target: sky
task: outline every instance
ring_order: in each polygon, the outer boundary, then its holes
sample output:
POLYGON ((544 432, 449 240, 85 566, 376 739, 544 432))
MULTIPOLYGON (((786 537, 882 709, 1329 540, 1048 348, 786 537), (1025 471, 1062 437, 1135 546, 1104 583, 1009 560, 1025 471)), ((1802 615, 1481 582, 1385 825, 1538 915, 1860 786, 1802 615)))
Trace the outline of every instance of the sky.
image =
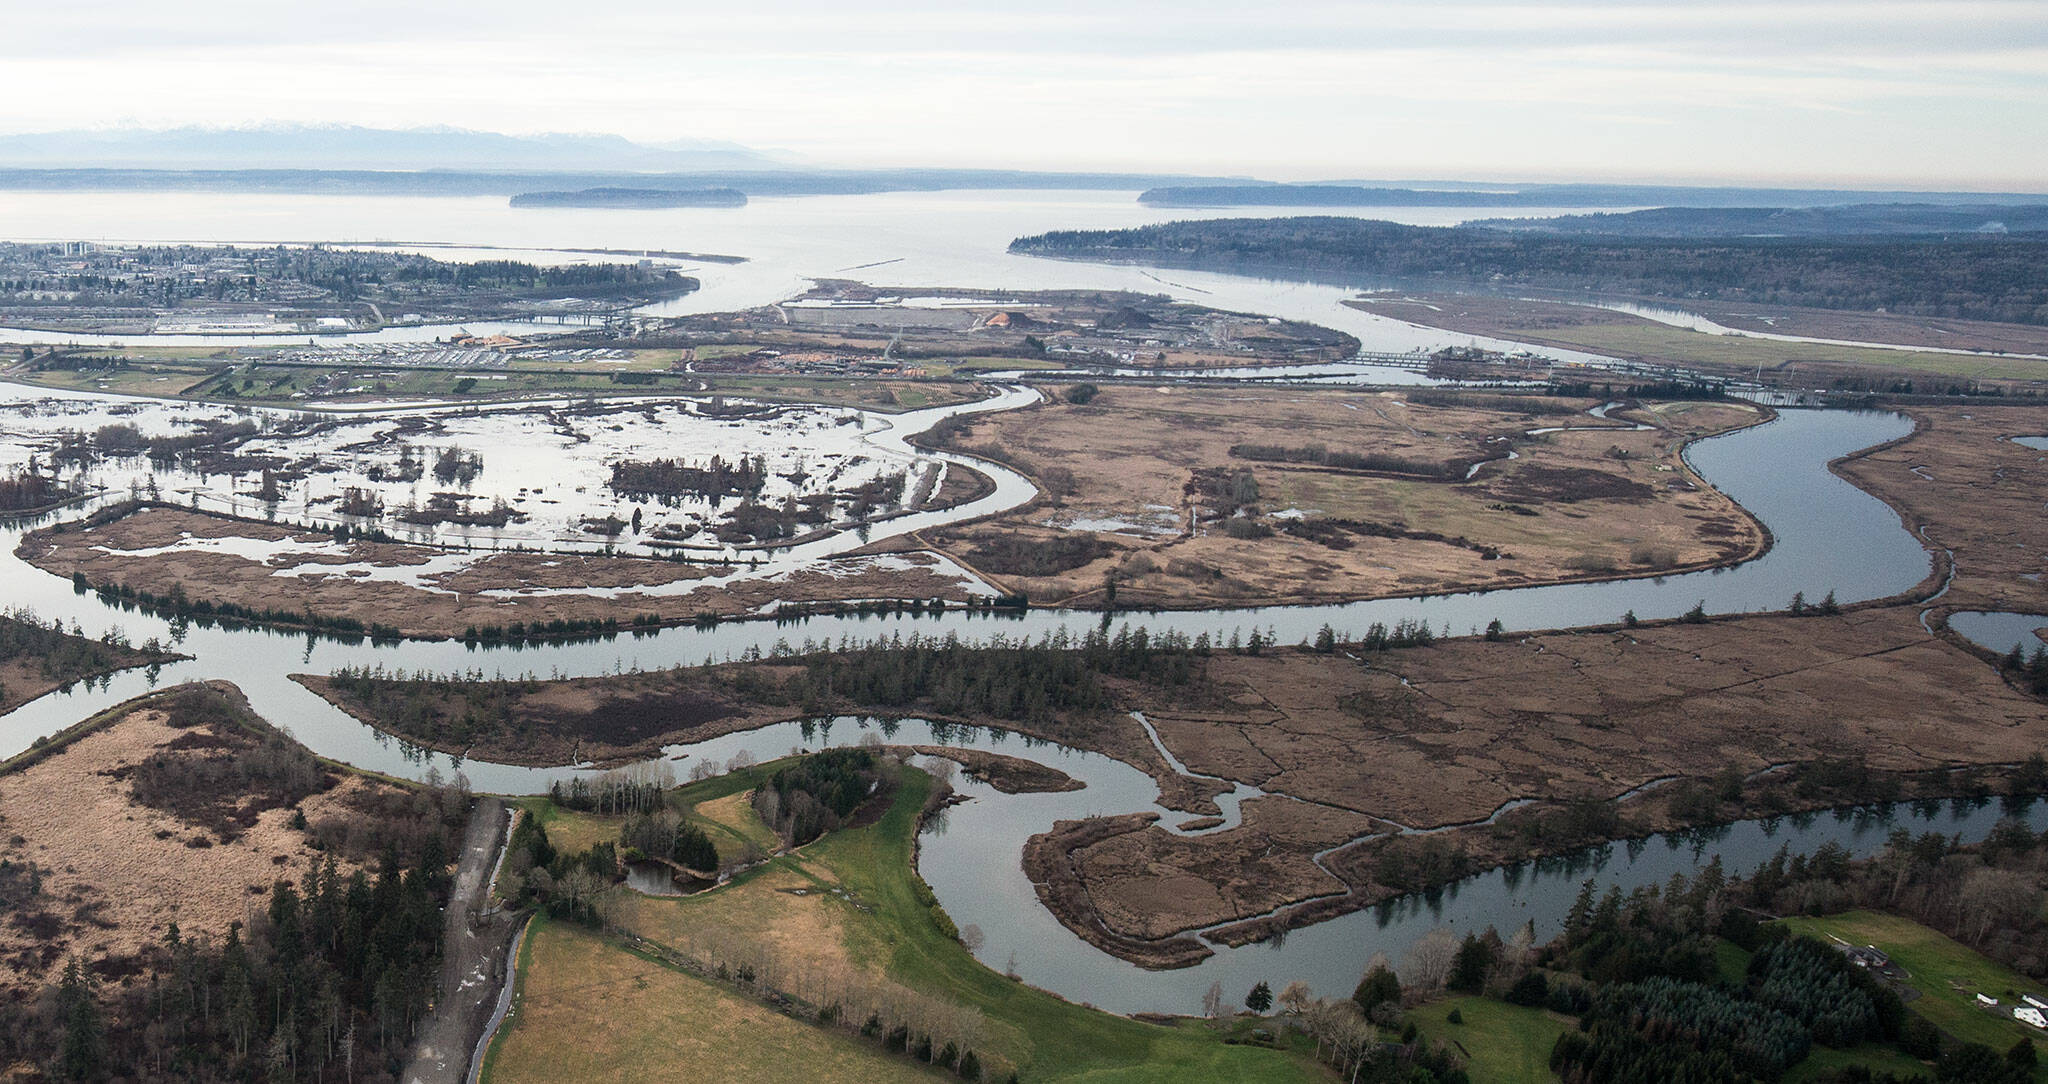
POLYGON ((800 0, 765 3, 621 0, 596 5, 513 0, 457 5, 422 0, 279 4, 272 0, 0 0, 0 66, 16 91, 0 100, 0 131, 289 123, 615 133, 640 141, 725 139, 823 166, 966 166, 1210 173, 1280 179, 1650 180, 2039 190, 2048 184, 2048 0, 1900 3, 1836 0, 1514 3, 1449 0, 1215 2, 800 0))

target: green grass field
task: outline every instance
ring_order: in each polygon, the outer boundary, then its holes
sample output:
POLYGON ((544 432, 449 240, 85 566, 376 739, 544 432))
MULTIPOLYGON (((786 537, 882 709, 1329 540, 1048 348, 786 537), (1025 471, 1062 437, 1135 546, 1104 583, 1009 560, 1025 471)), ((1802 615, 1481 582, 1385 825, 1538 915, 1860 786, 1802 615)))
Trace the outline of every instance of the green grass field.
MULTIPOLYGON (((2002 1053, 2022 1037, 2032 1039, 2038 1051, 2048 1055, 2048 1045, 2042 1042, 2039 1032, 2011 1018, 2008 1010, 2021 993, 2042 994, 2043 988, 1954 941, 1907 918, 1873 912, 1858 911, 1819 918, 1794 917, 1781 920, 1789 929, 1827 941, 1833 936, 1857 945, 1876 945, 1909 973, 1908 984, 1921 994, 1907 1006, 1956 1038, 1987 1045, 2002 1053), (2001 1000, 1997 1012, 1978 1009, 1974 999, 1979 992, 2001 1000)), ((2048 1079, 2047 1068, 2036 1079, 2048 1079)))
MULTIPOLYGON (((928 776, 910 769, 880 820, 866 827, 835 832, 798 852, 763 864, 714 892, 674 899, 637 898, 621 920, 628 929, 657 943, 693 930, 721 928, 764 938, 791 938, 798 950, 821 951, 802 937, 837 936, 843 943, 823 949, 855 966, 984 1014, 977 1049, 1017 1067, 1027 1080, 1288 1082, 1322 1079, 1325 1073, 1300 1051, 1225 1044, 1223 1032, 1195 1020, 1171 1028, 1139 1022, 1066 1002, 998 974, 980 963, 936 922, 912 870, 911 851, 917 818, 932 784, 928 776), (844 893, 788 894, 790 886, 833 887, 844 893)), ((754 786, 778 765, 769 763, 689 786, 675 795, 678 806, 697 810, 754 786)), ((671 1007, 620 998, 607 1011, 633 1020, 628 1032, 668 1026, 640 1019, 667 1013, 671 1007)), ((520 1047, 508 1047, 494 1064, 494 1080, 533 1080, 520 1047)), ((553 813, 549 831, 582 832, 574 817, 553 813)), ((730 811, 721 806, 709 820, 743 834, 747 827, 726 825, 730 811)), ((589 1075, 557 1064, 558 1080, 589 1075)))
POLYGON ((1783 1079, 1784 1084, 1799 1084, 1817 1079, 1824 1073, 1834 1070, 1859 1065, 1876 1072, 1893 1074, 1902 1077, 1928 1073, 1929 1066, 1888 1045, 1865 1044, 1846 1050, 1837 1050, 1817 1045, 1813 1046, 1805 1059, 1791 1069, 1783 1079))
POLYGON ((146 363, 112 373, 82 373, 66 370, 15 373, 13 378, 29 384, 66 390, 103 391, 122 394, 173 397, 184 395, 193 387, 209 378, 217 370, 194 365, 146 363))
POLYGON ((1410 1011, 1406 1016, 1427 1039, 1443 1043, 1466 1058, 1472 1080, 1505 1084, 1537 1084, 1558 1079, 1549 1069, 1549 1056, 1558 1036, 1577 1026, 1571 1019, 1540 1009, 1517 1006, 1483 996, 1467 996, 1432 1002, 1410 1011), (1463 1023, 1450 1024, 1446 1017, 1454 1009, 1459 1012, 1463 1023))
POLYGON ((804 1080, 821 1084, 862 1084, 869 1081, 932 1081, 952 1078, 848 1034, 794 1020, 719 984, 702 980, 609 943, 593 930, 537 918, 521 947, 515 1008, 489 1049, 482 1078, 495 1084, 554 1083, 579 1080, 662 1081, 708 1077, 736 1081, 804 1080))

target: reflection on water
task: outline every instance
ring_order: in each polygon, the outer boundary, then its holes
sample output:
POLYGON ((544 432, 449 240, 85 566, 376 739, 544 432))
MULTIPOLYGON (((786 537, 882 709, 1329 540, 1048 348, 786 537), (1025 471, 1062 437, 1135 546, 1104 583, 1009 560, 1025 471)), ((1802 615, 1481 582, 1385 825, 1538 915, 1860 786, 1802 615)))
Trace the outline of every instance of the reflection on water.
MULTIPOLYGON (((37 195, 0 208, 0 234, 108 236, 249 240, 245 204, 282 211, 263 234, 311 239, 377 238, 737 252, 753 263, 702 267, 706 289, 675 304, 675 311, 713 311, 769 302, 801 289, 802 277, 892 260, 862 273, 899 284, 1136 289, 1340 327, 1379 351, 1465 344, 1467 340, 1346 309, 1347 289, 1182 271, 1166 280, 1139 269, 1029 260, 1002 252, 1011 237, 1048 228, 1131 226, 1165 216, 1099 193, 922 193, 887 196, 754 201, 747 210, 648 218, 587 211, 508 218, 500 201, 175 196, 168 226, 125 210, 127 197, 96 194, 37 195)), ((894 741, 993 748, 1055 766, 1087 784, 1082 791, 1006 796, 964 777, 956 786, 973 800, 950 810, 921 846, 920 869, 954 920, 986 931, 981 957, 999 965, 1013 954, 1026 980, 1113 1010, 1193 1011, 1212 980, 1232 989, 1304 979, 1325 995, 1346 992, 1373 951, 1397 955, 1430 925, 1513 928, 1529 921, 1546 937, 1588 874, 1629 887, 1660 882, 1719 853, 1730 870, 1750 868, 1782 843, 1806 850, 1831 840, 1868 854, 1890 823, 1977 836, 1998 816, 1990 806, 1749 823, 1710 833, 1655 838, 1483 875, 1436 892, 1303 929, 1274 944, 1222 950, 1195 969, 1149 974, 1083 944, 1041 907, 1017 864, 1023 840, 1059 819, 1158 808, 1156 785, 1140 771, 1109 758, 997 732, 905 722, 875 725, 894 741)), ((10 603, 79 624, 81 631, 167 639, 194 658, 77 687, 0 716, 0 755, 158 684, 212 677, 237 682, 258 710, 326 757, 399 776, 461 769, 481 791, 533 793, 569 771, 469 762, 423 751, 355 722, 288 678, 349 665, 574 676, 673 666, 772 648, 777 641, 856 642, 916 633, 977 639, 1083 632, 1103 622, 1101 614, 1038 609, 1016 614, 852 615, 688 628, 582 643, 481 649, 448 642, 383 645, 269 631, 207 627, 111 606, 23 563, 13 553, 25 524, 0 527, 0 575, 10 603)), ((1325 623, 1354 638, 1373 623, 1421 620, 1454 635, 1474 632, 1495 618, 1511 629, 1559 628, 1679 615, 1699 603, 1716 613, 1780 609, 1795 591, 1851 602, 1899 593, 1926 577, 1930 560, 1890 509, 1827 471, 1829 460, 1910 431, 1897 414, 1788 411, 1777 422, 1698 442, 1686 454, 1693 467, 1773 529, 1772 551, 1739 567, 1667 577, 1317 606, 1116 615, 1114 623, 1219 638, 1256 628, 1284 643, 1306 641, 1325 623)), ((784 724, 663 752, 717 763, 859 740, 860 720, 784 724)))
POLYGON ((1950 614, 1945 620, 1948 627, 1983 648, 2001 654, 2008 652, 2017 644, 2028 657, 2036 650, 2048 646, 2041 633, 2048 632, 2048 615, 2002 612, 1963 611, 1950 614))

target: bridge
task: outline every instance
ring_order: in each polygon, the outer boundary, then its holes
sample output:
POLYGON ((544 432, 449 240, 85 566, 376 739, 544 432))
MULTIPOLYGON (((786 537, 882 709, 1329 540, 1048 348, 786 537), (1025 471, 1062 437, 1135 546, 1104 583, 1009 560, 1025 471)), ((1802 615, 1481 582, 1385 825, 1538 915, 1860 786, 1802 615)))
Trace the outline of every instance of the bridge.
POLYGON ((1425 370, 1431 362, 1432 351, 1418 350, 1406 352, 1383 352, 1361 351, 1345 361, 1352 363, 1359 363, 1416 370, 1425 370))

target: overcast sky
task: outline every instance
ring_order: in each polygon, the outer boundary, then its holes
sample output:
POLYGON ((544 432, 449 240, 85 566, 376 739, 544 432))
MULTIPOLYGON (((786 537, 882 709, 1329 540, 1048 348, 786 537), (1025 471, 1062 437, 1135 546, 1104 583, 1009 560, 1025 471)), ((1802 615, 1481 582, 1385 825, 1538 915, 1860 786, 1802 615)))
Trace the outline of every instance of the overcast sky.
POLYGON ((720 139, 788 151, 818 165, 957 165, 1213 172, 1279 178, 1673 179, 2042 189, 2048 178, 2048 2, 1776 2, 1484 3, 1450 0, 1229 2, 763 2, 502 0, 457 6, 416 0, 310 4, 247 0, 5 0, 0 62, 13 91, 0 100, 0 130, 288 122, 617 133, 637 140, 720 139))

